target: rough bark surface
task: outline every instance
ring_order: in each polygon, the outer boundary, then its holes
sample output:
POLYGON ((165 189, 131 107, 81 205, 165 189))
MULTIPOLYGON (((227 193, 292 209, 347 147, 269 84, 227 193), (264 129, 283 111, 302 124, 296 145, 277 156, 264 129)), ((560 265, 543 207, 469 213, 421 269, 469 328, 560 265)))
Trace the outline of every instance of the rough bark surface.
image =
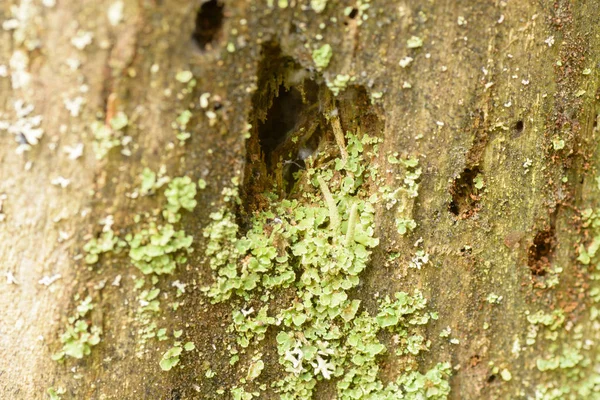
MULTIPOLYGON (((424 370, 443 360, 452 363, 451 398, 599 398, 600 390, 583 397, 575 391, 586 378, 597 380, 599 327, 590 315, 593 267, 577 261, 579 244, 588 245, 593 234, 582 228, 582 209, 598 206, 598 92, 600 48, 600 3, 593 1, 490 1, 486 0, 326 1, 325 9, 317 14, 309 1, 223 1, 214 13, 197 16, 205 2, 184 0, 66 1, 10 0, 0 4, 0 64, 8 68, 0 79, 0 121, 16 122, 15 101, 33 105, 45 132, 38 144, 17 155, 18 135, 2 132, 0 145, 0 210, 4 219, 0 225, 0 398, 42 399, 48 388, 65 388, 64 399, 171 399, 230 398, 228 390, 246 376, 245 364, 230 366, 227 346, 231 307, 226 303, 212 305, 200 288, 211 283, 212 273, 203 254, 207 242, 201 232, 222 203, 221 191, 236 177, 244 182, 247 212, 265 186, 249 177, 261 174, 260 125, 287 70, 304 71, 314 78, 318 99, 337 75, 349 75, 353 81, 336 97, 343 127, 383 138, 377 161, 388 185, 400 185, 387 156, 417 156, 422 172, 418 197, 408 207, 417 227, 405 235, 398 234, 394 219, 382 204, 376 211, 376 232, 380 240, 356 296, 374 308, 376 294, 419 288, 440 317, 426 326, 431 350, 420 354, 419 365, 424 370), (83 245, 102 231, 101 219, 114 217, 113 230, 120 236, 136 232, 136 214, 158 215, 164 203, 161 196, 134 196, 144 166, 157 171, 164 164, 168 175, 205 179, 208 185, 196 195, 198 206, 177 224, 194 237, 194 251, 173 275, 158 277, 164 304, 175 298, 174 280, 188 284, 176 310, 163 306, 156 325, 183 330, 182 342, 193 341, 197 350, 182 355, 181 367, 162 372, 158 361, 171 342, 150 341, 140 350, 137 279, 142 276, 123 253, 104 256, 91 268, 83 260, 83 245), (75 295, 93 297, 92 324, 102 327, 101 341, 86 358, 58 363, 50 357, 61 348, 59 337, 76 304, 75 295), (107 122, 120 111, 130 120, 123 134, 131 137, 98 161, 94 154, 93 121, 107 122), (536 329, 527 316, 561 309, 566 321, 558 328, 527 346, 527 334, 536 329), (575 367, 541 371, 537 363, 556 348, 576 347, 584 359, 575 367), (334 50, 329 66, 317 72, 311 52, 327 42, 334 50), (183 110, 190 110, 189 138, 180 146, 173 123, 183 110), (420 269, 409 268, 417 240, 430 258, 420 269), (64 147, 83 143, 83 157, 70 160, 64 147), (181 71, 191 71, 197 85, 184 84, 177 77, 181 71), (92 42, 79 48, 72 41, 89 32, 92 42), (571 393, 551 397, 543 390, 567 387, 571 393), (76 113, 65 105, 79 96, 83 101, 76 113), (122 18, 115 20, 115 2, 123 5, 122 18), (412 36, 422 39, 422 46, 408 46, 412 36), (42 278, 61 276, 49 285, 39 283, 42 278), (64 189, 56 180, 59 176, 71 181, 64 189), (204 375, 209 368, 217 374, 211 380, 204 375), (208 106, 200 98, 208 92, 208 106)), ((258 380, 268 384, 281 377, 272 335, 262 343, 267 368, 258 380)), ((391 355, 380 361, 383 379, 393 379, 397 365, 391 355)), ((332 386, 320 385, 314 398, 330 398, 332 386)), ((293 97, 276 112, 297 114, 293 97)), ((267 389, 259 398, 279 398, 267 389)), ((289 116, 280 116, 273 124, 285 124, 289 116)))

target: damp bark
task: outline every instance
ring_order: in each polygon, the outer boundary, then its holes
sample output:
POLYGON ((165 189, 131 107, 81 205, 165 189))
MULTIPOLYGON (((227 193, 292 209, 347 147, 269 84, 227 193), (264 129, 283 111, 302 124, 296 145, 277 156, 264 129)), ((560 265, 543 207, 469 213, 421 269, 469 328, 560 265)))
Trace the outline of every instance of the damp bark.
MULTIPOLYGON (((412 212, 418 227, 403 237, 396 232, 394 217, 381 203, 376 213, 379 244, 358 294, 372 310, 378 296, 420 288, 440 318, 426 328, 432 349, 421 357, 422 371, 439 361, 449 361, 453 367, 451 399, 534 397, 538 386, 565 387, 572 384, 565 372, 541 372, 536 360, 549 357, 549 342, 540 335, 535 344, 525 345, 531 325, 526 315, 563 309, 567 326, 579 324, 590 338, 598 340, 589 317, 589 269, 576 260, 579 244, 590 242, 581 223, 581 210, 598 206, 598 71, 600 41, 596 34, 600 3, 558 0, 549 5, 538 2, 393 2, 373 0, 360 6, 330 0, 318 14, 305 2, 193 1, 123 2, 122 13, 109 1, 57 2, 53 7, 17 0, 0 6, 6 22, 0 37, 0 64, 7 67, 7 78, 0 74, 0 88, 6 100, 0 104, 0 121, 16 121, 15 102, 32 104, 45 132, 39 144, 24 154, 16 154, 18 136, 0 130, 0 166, 0 273, 0 398, 42 399, 48 387, 65 388, 64 399, 164 398, 169 399, 217 398, 217 390, 227 391, 247 376, 247 365, 230 365, 227 327, 233 304, 210 305, 200 289, 211 282, 211 272, 201 256, 206 244, 202 229, 222 204, 222 194, 234 178, 241 182, 240 222, 260 208, 264 191, 276 184, 278 199, 301 198, 294 188, 307 156, 318 150, 339 157, 327 112, 337 108, 343 129, 381 137, 379 169, 391 187, 400 185, 386 161, 391 154, 417 157, 423 172, 412 212), (208 182, 196 198, 200 206, 180 222, 194 237, 194 252, 174 276, 159 281, 164 305, 175 298, 174 280, 187 285, 180 307, 164 308, 156 322, 172 331, 183 329, 182 342, 193 341, 197 351, 183 354, 180 365, 165 373, 157 363, 172 342, 155 341, 140 351, 135 280, 141 277, 124 255, 111 255, 91 269, 82 263, 82 244, 100 231, 108 216, 120 236, 137 230, 135 215, 159 214, 160 196, 133 197, 145 166, 158 171, 163 164, 169 176, 185 175, 208 182), (60 348, 59 335, 77 303, 74 295, 94 297, 90 321, 103 328, 102 340, 86 358, 58 364, 49 357, 60 348), (95 139, 89 125, 121 110, 128 116, 129 153, 117 145, 99 162, 93 154, 95 139), (328 66, 318 71, 311 55, 326 42, 334 51, 328 66), (190 137, 180 146, 176 119, 186 110, 192 114, 187 126, 190 137), (431 260, 420 269, 408 269, 418 241, 431 260), (351 81, 333 97, 335 77, 347 75, 351 81), (82 143, 83 157, 72 160, 65 150, 82 143), (196 83, 182 82, 181 71, 191 71, 196 83), (69 180, 68 187, 53 184, 59 176, 69 180), (30 9, 13 16, 14 4, 30 9), (83 99, 78 111, 72 105, 77 96, 83 99), (404 68, 398 64, 408 56, 413 60, 404 68), (489 302, 490 294, 503 297, 500 302, 489 302), (47 287, 44 278, 59 277, 47 287)), ((269 369, 257 380, 268 385, 281 376, 271 339, 261 349, 269 369)), ((380 360, 380 376, 391 381, 403 367, 389 353, 380 360)), ((336 382, 320 383, 317 398, 328 398, 336 382)), ((567 347, 573 343, 562 332, 554 344, 567 347)), ((599 348, 593 346, 580 351, 593 360, 599 348)))

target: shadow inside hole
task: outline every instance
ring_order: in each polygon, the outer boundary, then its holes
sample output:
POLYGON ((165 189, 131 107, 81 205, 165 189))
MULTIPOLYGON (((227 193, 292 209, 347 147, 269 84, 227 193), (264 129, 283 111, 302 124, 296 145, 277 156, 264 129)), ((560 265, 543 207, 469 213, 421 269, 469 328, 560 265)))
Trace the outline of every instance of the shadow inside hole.
POLYGON ((211 50, 213 42, 217 39, 218 35, 222 28, 224 16, 223 13, 224 6, 219 0, 210 0, 203 3, 198 12, 196 18, 195 29, 192 35, 192 38, 201 51, 211 50))
POLYGON ((478 166, 473 166, 475 167, 465 169, 458 178, 456 178, 450 188, 450 192, 452 199, 448 207, 448 211, 461 219, 470 217, 476 211, 478 202, 480 197, 477 192, 475 186, 475 179, 481 172, 478 166))
POLYGON ((518 120, 513 126, 513 128, 510 136, 514 139, 519 137, 523 134, 524 130, 524 124, 523 120, 518 120))
POLYGON ((524 124, 522 120, 519 120, 515 125, 515 130, 520 133, 521 132, 522 132, 524 128, 524 124))
POLYGON ((265 162, 268 169, 273 168, 271 157, 274 150, 287 139, 288 134, 292 131, 299 121, 302 110, 304 106, 301 93, 295 88, 286 89, 282 84, 279 88, 277 96, 273 100, 272 105, 268 111, 265 120, 260 122, 258 128, 260 145, 265 158, 265 162))
POLYGON ((552 227, 550 229, 538 232, 535 237, 528 251, 528 265, 533 275, 538 276, 542 276, 546 274, 551 264, 551 260, 555 245, 555 233, 552 227))

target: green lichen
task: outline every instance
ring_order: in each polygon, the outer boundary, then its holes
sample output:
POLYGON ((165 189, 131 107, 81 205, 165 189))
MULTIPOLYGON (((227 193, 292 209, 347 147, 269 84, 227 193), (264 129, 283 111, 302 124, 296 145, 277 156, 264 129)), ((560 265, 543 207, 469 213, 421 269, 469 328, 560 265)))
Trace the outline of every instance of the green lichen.
POLYGON ((312 9, 317 13, 321 13, 325 9, 327 4, 327 0, 311 0, 310 3, 312 9))
POLYGON ((181 83, 187 83, 191 81, 193 77, 193 73, 191 71, 187 70, 182 70, 184 71, 178 71, 175 77, 176 80, 181 83))
POLYGON ((554 150, 559 151, 557 150, 562 150, 565 146, 565 142, 562 138, 556 137, 554 139, 553 137, 552 143, 554 150))
POLYGON ((599 340, 596 327, 599 315, 597 305, 600 301, 600 288, 597 283, 600 279, 600 255, 597 250, 600 245, 600 210, 590 208, 582 211, 581 215, 582 227, 585 232, 585 242, 579 245, 577 260, 589 269, 589 287, 587 293, 591 301, 589 308, 589 320, 581 319, 575 324, 573 319, 568 319, 563 310, 559 309, 549 312, 539 311, 527 317, 530 327, 527 337, 527 344, 533 344, 536 340, 543 340, 543 354, 536 361, 536 367, 544 376, 544 382, 536 386, 536 399, 544 400, 559 399, 594 399, 600 397, 600 375, 595 367, 600 364, 600 354, 591 347, 599 340), (540 339, 539 331, 544 332, 540 339))
MULTIPOLYGON (((187 352, 193 351, 195 348, 194 342, 187 342, 184 344, 176 340, 171 348, 170 348, 163 354, 159 363, 160 368, 164 371, 168 371, 180 363, 180 357, 184 350, 187 352)), ((183 331, 174 331, 173 335, 176 339, 180 337, 183 331)))
POLYGON ((176 136, 182 145, 187 139, 191 137, 191 133, 187 131, 187 126, 192 116, 192 112, 189 110, 185 110, 180 113, 176 119, 173 128, 177 131, 176 136))
POLYGON ((256 397, 260 396, 258 392, 248 392, 242 387, 233 387, 230 392, 233 400, 251 400, 255 397, 256 397))
POLYGON ((51 387, 47 389, 47 393, 50 399, 51 400, 61 400, 61 395, 65 394, 66 390, 62 387, 55 389, 51 387))
POLYGON ((167 200, 163 213, 164 218, 170 223, 174 223, 179 222, 181 216, 178 212, 182 209, 189 211, 193 211, 197 204, 195 197, 197 192, 196 185, 189 177, 185 176, 172 179, 164 193, 167 200))
POLYGON ((423 169, 418 167, 418 160, 416 157, 404 158, 400 158, 398 153, 396 152, 388 155, 387 160, 389 164, 394 165, 400 170, 398 176, 403 177, 403 184, 396 188, 391 188, 385 185, 380 185, 379 192, 387 209, 391 210, 395 208, 395 223, 398 234, 404 235, 414 230, 417 226, 416 221, 412 218, 414 201, 418 195, 419 181, 423 169))
POLYGON ((418 48, 423 46, 423 42, 422 38, 415 36, 411 36, 407 41, 407 47, 411 49, 418 48))
POLYGON ((89 126, 95 139, 91 145, 98 160, 103 159, 111 149, 122 144, 123 136, 123 130, 128 126, 129 122, 127 115, 122 112, 118 112, 113 116, 108 124, 99 121, 95 121, 89 126))
POLYGON ((326 79, 326 84, 333 94, 336 96, 346 88, 348 84, 352 79, 350 75, 344 74, 337 74, 333 80, 326 79))
POLYGON ((480 190, 484 188, 485 184, 483 177, 483 175, 479 173, 473 179, 473 183, 474 187, 478 190, 480 190))
POLYGON ((153 172, 150 168, 144 168, 141 175, 142 183, 141 181, 140 193, 145 196, 153 194, 165 184, 171 181, 169 177, 165 176, 166 169, 163 165, 160 169, 158 173, 153 172))
POLYGON ((328 66, 330 61, 333 54, 332 47, 328 44, 324 44, 312 52, 312 57, 315 64, 318 70, 322 70, 328 66))
POLYGON ((124 247, 125 243, 117 237, 112 229, 107 229, 102 232, 98 238, 94 238, 90 240, 83 246, 83 250, 87 253, 84 259, 87 264, 93 264, 97 263, 101 254, 111 252, 116 252, 124 247))
POLYGON ((261 358, 262 358, 262 354, 257 354, 259 355, 255 356, 248 369, 247 375, 246 376, 246 380, 248 381, 252 381, 259 377, 261 374, 263 370, 265 365, 261 358))
POLYGON ((172 347, 164 353, 159 364, 163 371, 168 371, 178 364, 180 360, 180 356, 183 350, 182 347, 176 345, 172 347))
MULTIPOLYGON (((212 223, 203 232, 208 241, 206 255, 215 274, 214 284, 203 288, 213 303, 228 301, 246 304, 234 310, 229 331, 237 333, 236 345, 231 348, 232 362, 237 362, 240 352, 260 342, 269 330, 275 330, 279 360, 287 374, 272 385, 284 400, 312 398, 317 381, 335 379, 339 399, 447 398, 450 367, 442 362, 424 374, 409 369, 400 371, 397 380, 386 385, 378 378, 379 358, 388 350, 377 336, 384 330, 396 340, 396 355, 415 368, 417 355, 430 346, 420 329, 432 316, 425 311, 426 302, 421 294, 397 293, 393 301, 388 297, 381 301, 379 314, 373 316, 361 309, 361 300, 350 298, 350 291, 360 283, 359 276, 368 266, 372 249, 378 245, 378 239, 374 237, 374 204, 379 198, 369 195, 367 181, 376 177, 376 168, 366 168, 366 148, 378 142, 346 133, 347 158, 324 164, 310 158, 301 179, 305 182, 301 198, 280 199, 272 194, 265 194, 270 204, 252 216, 248 231, 243 234, 229 206, 211 214, 212 223), (293 293, 294 301, 278 306, 279 312, 269 317, 269 303, 280 290, 293 293), (258 312, 253 311, 257 304, 262 304, 258 312)), ((408 193, 416 192, 415 161, 406 161, 409 169, 403 190, 408 193)), ((223 191, 226 203, 238 203, 236 187, 223 191)), ((241 386, 230 390, 242 397, 248 394, 241 386)))
MULTIPOLYGON (((140 278, 135 280, 134 290, 138 291, 137 300, 139 305, 134 318, 138 325, 137 356, 142 357, 147 350, 146 343, 153 338, 160 342, 166 340, 166 328, 158 328, 155 317, 161 312, 160 289, 156 287, 158 275, 173 274, 178 266, 188 261, 186 255, 190 252, 193 239, 181 229, 177 230, 173 224, 179 222, 183 211, 193 211, 196 205, 195 196, 197 192, 196 185, 189 177, 177 177, 171 180, 165 174, 165 169, 161 168, 157 174, 145 167, 141 177, 141 187, 138 193, 145 195, 152 195, 166 183, 170 182, 164 193, 166 203, 161 213, 144 214, 145 221, 140 214, 132 219, 137 223, 142 228, 125 236, 124 240, 117 237, 111 228, 113 221, 107 217, 102 235, 87 242, 84 246, 86 253, 85 261, 89 264, 97 263, 101 254, 118 252, 124 248, 129 248, 127 253, 132 264, 145 275, 151 275, 149 280, 152 285, 147 285, 148 279, 140 278)), ((60 339, 65 343, 62 352, 57 354, 55 358, 59 359, 65 356, 80 357, 89 353, 91 347, 99 341, 99 328, 89 326, 80 311, 80 316, 60 339)), ((181 346, 180 342, 161 359, 161 367, 170 369, 177 364, 176 348, 181 346)), ((177 287, 176 297, 182 296, 185 285, 176 280, 173 285, 177 287)), ((192 342, 184 344, 182 348, 190 352, 194 347, 192 342)), ((173 302, 169 305, 175 310, 179 306, 179 302, 173 302)), ((173 336, 179 337, 183 331, 176 331, 173 336)), ((203 187, 202 180, 198 184, 203 187)))
POLYGON ((233 324, 230 326, 230 330, 237 332, 237 343, 243 348, 247 348, 252 341, 261 341, 264 339, 268 326, 276 323, 275 318, 267 316, 268 306, 264 306, 259 311, 254 318, 251 314, 253 313, 253 309, 246 311, 233 310, 232 317, 233 324))
POLYGON ((130 248, 129 252, 129 256, 133 264, 144 274, 172 274, 175 270, 177 265, 186 262, 185 252, 191 252, 192 237, 185 234, 183 230, 175 230, 171 224, 161 225, 150 223, 148 227, 133 235, 129 235, 125 238, 130 248))
POLYGON ((58 361, 62 360, 66 357, 70 357, 80 359, 91 353, 91 348, 100 342, 101 328, 96 326, 91 326, 89 322, 86 318, 89 312, 93 309, 92 298, 88 295, 77 307, 75 316, 69 317, 65 332, 60 336, 60 340, 63 345, 60 351, 52 355, 53 359, 58 361))

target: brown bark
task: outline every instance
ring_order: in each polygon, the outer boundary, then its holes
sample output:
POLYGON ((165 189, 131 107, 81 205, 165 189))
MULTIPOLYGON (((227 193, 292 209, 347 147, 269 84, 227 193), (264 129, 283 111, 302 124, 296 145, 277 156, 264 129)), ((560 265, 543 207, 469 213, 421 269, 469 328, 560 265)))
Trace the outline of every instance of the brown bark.
MULTIPOLYGON (((270 61, 312 71, 321 90, 340 73, 356 78, 338 98, 343 126, 383 137, 379 158, 385 172, 388 153, 417 156, 423 169, 418 197, 410 209, 418 227, 406 236, 397 235, 393 219, 382 205, 377 211, 377 236, 381 239, 361 288, 361 298, 372 299, 373 294, 420 288, 440 318, 426 328, 433 347, 419 360, 423 369, 445 360, 453 364, 452 399, 531 398, 537 385, 558 381, 557 386, 576 385, 565 371, 540 372, 535 361, 548 353, 544 339, 525 346, 529 323, 524 312, 564 310, 567 323, 560 330, 558 344, 573 343, 566 325, 580 326, 588 340, 598 341, 598 333, 589 317, 589 270, 576 260, 578 243, 588 243, 580 224, 580 210, 598 205, 596 190, 599 38, 597 32, 600 4, 593 1, 371 1, 368 8, 345 15, 344 7, 361 8, 352 2, 329 0, 323 13, 315 13, 306 2, 290 1, 287 8, 256 1, 224 1, 222 26, 196 19, 202 2, 179 0, 124 0, 123 20, 113 26, 106 15, 114 1, 58 1, 53 8, 35 2, 13 0, 0 6, 1 20, 13 19, 12 6, 26 4, 31 13, 16 29, 0 30, 0 65, 8 65, 9 75, 0 79, 2 121, 16 122, 14 101, 35 105, 32 115, 42 115, 43 138, 30 151, 16 155, 15 135, 3 132, 0 138, 0 194, 5 194, 0 225, 0 271, 8 276, 0 281, 0 397, 15 399, 45 398, 47 387, 65 387, 64 399, 217 398, 216 390, 234 387, 246 371, 230 365, 225 345, 231 309, 227 304, 211 305, 199 288, 210 283, 212 274, 203 255, 205 240, 202 233, 210 214, 222 206, 221 192, 235 176, 247 183, 259 155, 258 125, 271 104, 259 95, 277 72, 270 61), (169 344, 151 340, 140 356, 135 279, 142 275, 123 254, 104 257, 99 264, 89 268, 81 259, 83 245, 102 230, 99 220, 114 215, 113 230, 121 236, 136 231, 135 214, 158 214, 163 202, 159 196, 131 199, 144 166, 156 171, 165 164, 168 175, 205 179, 209 185, 196 196, 199 206, 182 219, 181 226, 194 237, 194 252, 174 276, 161 277, 157 286, 172 298, 175 279, 189 285, 176 312, 164 306, 157 323, 184 331, 184 341, 193 341, 198 351, 181 359, 184 368, 163 372, 157 363, 169 344), (95 306, 90 319, 103 330, 102 339, 88 357, 59 364, 50 358, 60 348, 59 335, 77 303, 75 295, 92 295, 95 306), (94 159, 92 121, 108 121, 119 110, 130 118, 124 134, 132 137, 130 157, 117 146, 102 160, 94 159), (181 147, 172 124, 182 111, 191 109, 190 138, 181 147), (315 71, 311 51, 325 42, 334 48, 330 65, 321 72, 315 71), (16 52, 28 55, 29 84, 14 88, 19 69, 8 64, 16 52), (420 270, 407 268, 419 237, 432 260, 420 270), (71 43, 78 31, 93 33, 93 41, 80 50, 71 43), (83 157, 71 161, 63 149, 78 143, 84 144, 83 157), (179 71, 191 71, 198 84, 190 88, 175 79, 179 71), (63 100, 85 99, 78 116, 71 116, 63 100), (556 266, 563 267, 557 287, 543 289, 556 266), (423 39, 423 47, 409 49, 406 43, 412 35, 423 39), (446 326, 459 345, 438 336, 446 326), (71 181, 65 189, 52 183, 59 175, 71 181), (59 274, 61 278, 47 287, 37 281, 59 274), (513 375, 505 381, 489 362, 513 375), (210 93, 209 108, 201 108, 201 94, 210 93), (481 175, 486 189, 474 190, 476 176, 481 175), (504 297, 498 305, 486 300, 491 293, 504 297), (208 365, 218 375, 212 380, 203 377, 208 365), (404 69, 398 63, 407 55, 415 59, 404 69), (252 139, 243 139, 249 122, 252 139), (120 287, 110 284, 121 275, 120 287), (389 252, 401 255, 389 262, 389 252), (564 148, 552 144, 563 138, 564 148), (81 66, 69 68, 75 58, 81 66), (381 100, 369 101, 381 91, 381 100)), ((592 376, 598 346, 582 350, 591 363, 580 368, 581 376, 592 376)), ((383 375, 394 376, 394 360, 382 361, 383 375)), ((276 360, 265 376, 277 380, 276 360)), ((258 182, 245 201, 264 189, 258 182)), ((266 341, 263 349, 273 356, 273 343, 266 341)), ((388 185, 396 185, 395 176, 387 175, 388 185)))

